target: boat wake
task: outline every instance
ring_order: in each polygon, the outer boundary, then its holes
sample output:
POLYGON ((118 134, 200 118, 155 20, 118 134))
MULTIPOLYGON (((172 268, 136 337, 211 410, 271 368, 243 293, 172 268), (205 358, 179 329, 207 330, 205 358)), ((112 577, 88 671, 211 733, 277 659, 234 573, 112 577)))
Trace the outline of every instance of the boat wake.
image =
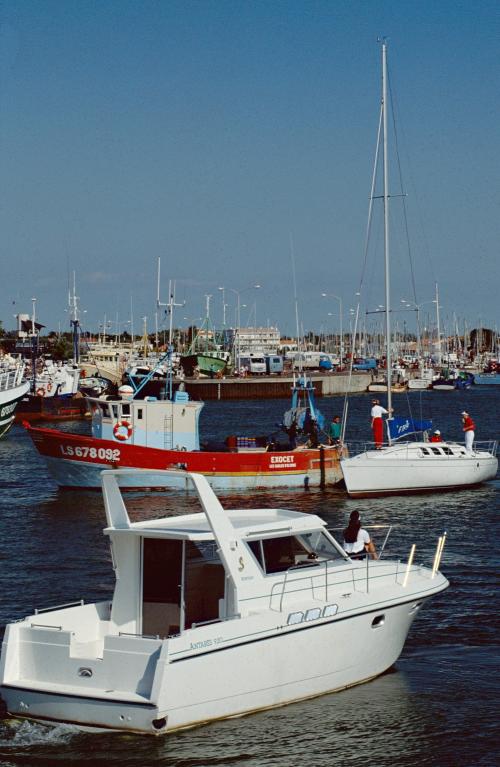
MULTIPOLYGON (((7 755, 15 756, 16 749, 24 747, 32 747, 46 744, 59 746, 70 741, 76 735, 82 734, 77 728, 70 725, 60 724, 55 724, 46 725, 42 723, 27 720, 11 719, 3 719, 0 724, 0 756, 7 755)), ((4 765, 5 761, 0 763, 4 765)))

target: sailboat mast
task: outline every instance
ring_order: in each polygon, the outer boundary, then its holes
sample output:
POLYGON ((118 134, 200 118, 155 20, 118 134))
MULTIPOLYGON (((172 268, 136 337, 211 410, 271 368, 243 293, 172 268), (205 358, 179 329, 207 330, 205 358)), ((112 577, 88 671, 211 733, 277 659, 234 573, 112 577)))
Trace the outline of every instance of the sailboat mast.
POLYGON ((391 342, 390 303, 390 279, 389 256, 389 195, 388 158, 387 137, 388 133, 387 126, 387 60, 386 56, 387 48, 385 41, 382 45, 382 101, 383 123, 383 189, 384 211, 384 245, 385 267, 385 299, 386 321, 386 368, 388 409, 390 414, 392 403, 391 381, 392 377, 391 342))

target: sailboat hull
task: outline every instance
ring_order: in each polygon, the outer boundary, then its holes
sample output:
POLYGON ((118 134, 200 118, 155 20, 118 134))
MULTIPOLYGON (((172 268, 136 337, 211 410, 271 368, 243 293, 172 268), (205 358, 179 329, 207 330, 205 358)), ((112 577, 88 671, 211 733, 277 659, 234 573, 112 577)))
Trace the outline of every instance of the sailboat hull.
POLYGON ((351 496, 363 497, 411 492, 416 493, 470 487, 495 478, 498 470, 498 460, 494 454, 495 445, 492 450, 476 450, 469 455, 462 446, 452 443, 441 443, 434 445, 425 442, 391 446, 378 450, 371 450, 341 461, 341 466, 347 491, 351 496))

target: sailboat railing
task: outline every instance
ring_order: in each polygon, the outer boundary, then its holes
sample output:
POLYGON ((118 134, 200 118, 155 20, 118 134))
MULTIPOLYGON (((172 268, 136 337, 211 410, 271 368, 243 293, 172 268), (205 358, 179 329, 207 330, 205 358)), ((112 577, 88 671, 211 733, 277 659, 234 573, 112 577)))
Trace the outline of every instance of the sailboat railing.
MULTIPOLYGON (((404 451, 405 457, 410 451, 415 454, 416 441, 419 449, 421 457, 448 459, 456 458, 457 451, 465 452, 465 443, 454 441, 448 441, 441 443, 426 442, 418 439, 416 440, 384 442, 381 447, 385 448, 392 447, 391 456, 399 458, 404 451)), ((378 460, 378 452, 374 442, 360 441, 350 441, 343 446, 347 448, 350 457, 366 453, 366 458, 370 460, 378 460)), ((475 441, 472 448, 472 453, 488 453, 494 456, 498 449, 498 441, 493 440, 475 441)))

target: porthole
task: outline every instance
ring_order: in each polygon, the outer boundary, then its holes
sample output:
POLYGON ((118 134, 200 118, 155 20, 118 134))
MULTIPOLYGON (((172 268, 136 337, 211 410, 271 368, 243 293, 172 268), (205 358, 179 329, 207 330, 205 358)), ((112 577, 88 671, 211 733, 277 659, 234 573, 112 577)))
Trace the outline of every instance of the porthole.
POLYGON ((304 618, 304 613, 302 612, 295 612, 289 614, 287 622, 288 625, 292 625, 297 624, 302 622, 304 618))
POLYGON ((372 621, 372 628, 376 628, 380 627, 384 624, 385 620, 385 615, 382 614, 375 617, 372 621))

